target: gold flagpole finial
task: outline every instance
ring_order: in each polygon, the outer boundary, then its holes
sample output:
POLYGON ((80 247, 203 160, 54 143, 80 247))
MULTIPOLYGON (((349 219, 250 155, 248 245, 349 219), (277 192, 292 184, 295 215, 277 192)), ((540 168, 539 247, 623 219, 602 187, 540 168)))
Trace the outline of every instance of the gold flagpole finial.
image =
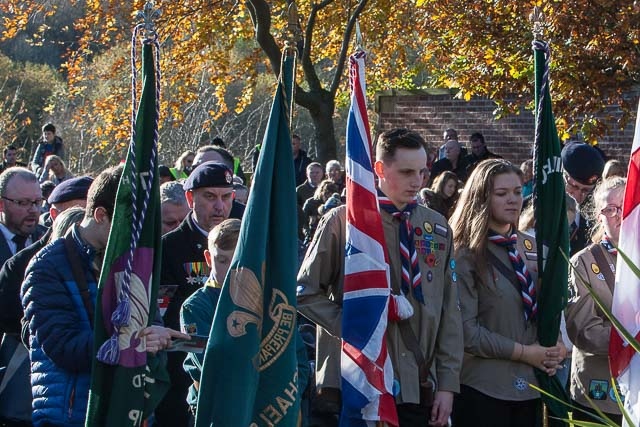
POLYGON ((532 13, 529 16, 529 20, 533 27, 533 34, 535 40, 539 40, 543 37, 546 24, 544 14, 539 6, 535 6, 532 13))
POLYGON ((147 1, 144 6, 143 11, 138 11, 136 14, 136 19, 142 20, 144 24, 145 34, 145 38, 148 40, 154 39, 156 37, 155 24, 155 20, 159 18, 161 14, 160 9, 156 9, 154 3, 151 1, 147 1))
POLYGON ((285 48, 289 54, 297 49, 297 42, 301 40, 302 38, 301 30, 299 24, 298 11, 295 2, 290 2, 288 9, 288 22, 285 37, 285 48))

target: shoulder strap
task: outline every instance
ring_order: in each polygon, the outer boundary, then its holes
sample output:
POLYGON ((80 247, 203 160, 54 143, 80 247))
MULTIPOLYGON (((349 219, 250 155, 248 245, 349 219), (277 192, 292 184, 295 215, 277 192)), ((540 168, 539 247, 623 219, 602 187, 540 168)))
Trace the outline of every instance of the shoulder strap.
POLYGON ((488 250, 487 251, 491 264, 500 271, 501 274, 509 280, 514 286, 519 294, 521 293, 521 290, 517 276, 514 270, 503 263, 495 254, 488 250))
POLYGON ((600 244, 594 244, 589 247, 589 251, 591 252, 594 257, 596 263, 603 274, 607 285, 613 294, 615 283, 615 277, 605 256, 604 250, 600 244))
POLYGON ((78 288, 89 319, 92 330, 94 325, 94 310, 88 286, 84 272, 79 260, 80 259, 75 242, 73 240, 72 234, 68 233, 64 239, 64 243, 67 256, 71 266, 73 276, 78 288))
POLYGON ((407 348, 413 353, 419 368, 419 375, 420 383, 423 384, 428 381, 430 369, 436 353, 435 350, 427 362, 421 349, 417 338, 410 324, 408 319, 397 322, 400 334, 403 341, 407 348))

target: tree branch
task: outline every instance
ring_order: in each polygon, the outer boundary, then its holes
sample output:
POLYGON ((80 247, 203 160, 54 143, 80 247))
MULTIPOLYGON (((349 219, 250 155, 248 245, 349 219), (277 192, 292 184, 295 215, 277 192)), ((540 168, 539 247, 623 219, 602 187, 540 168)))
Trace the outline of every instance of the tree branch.
POLYGON ((338 86, 339 86, 346 60, 349 44, 355 23, 359 16, 366 6, 368 0, 360 0, 353 13, 350 18, 344 33, 340 54, 336 66, 334 77, 331 85, 329 91, 332 96, 335 96, 338 86))
POLYGON ((301 61, 305 79, 309 85, 311 91, 321 90, 321 83, 311 59, 310 53, 313 37, 313 33, 315 26, 317 14, 318 12, 330 4, 334 2, 334 0, 323 0, 320 4, 314 3, 305 28, 304 44, 301 61))
POLYGON ((271 16, 271 11, 269 6, 265 0, 246 0, 245 4, 248 10, 254 25, 255 37, 258 43, 267 56, 275 76, 280 76, 281 57, 282 53, 280 48, 273 37, 270 32, 271 16))

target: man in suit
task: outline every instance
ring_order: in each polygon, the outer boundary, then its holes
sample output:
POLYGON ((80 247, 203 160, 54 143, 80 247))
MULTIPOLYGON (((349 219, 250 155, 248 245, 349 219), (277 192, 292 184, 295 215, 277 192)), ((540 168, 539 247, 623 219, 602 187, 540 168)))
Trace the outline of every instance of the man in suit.
MULTIPOLYGON (((24 167, 11 167, 0 174, 0 266, 15 254, 35 242, 44 232, 44 228, 38 225, 40 210, 43 201, 40 187, 36 175, 24 167)), ((28 358, 27 351, 20 341, 18 330, 11 330, 3 334, 0 349, 0 366, 5 368, 0 383, 0 399, 3 403, 0 407, 0 425, 29 425, 31 417, 30 388, 25 388, 24 377, 28 375, 28 358)), ((14 290, 14 295, 14 300, 18 294, 14 290)))
MULTIPOLYGON (((179 328, 179 312, 183 302, 194 292, 202 287, 208 278, 210 270, 205 261, 204 251, 207 247, 207 238, 209 231, 227 218, 241 218, 244 210, 244 205, 236 204, 243 210, 234 212, 233 172, 227 164, 214 161, 206 161, 195 168, 183 184, 188 205, 191 210, 179 227, 163 236, 163 257, 161 277, 161 288, 176 287, 163 318, 166 326, 172 328, 179 328)), ((173 352, 168 355, 168 368, 171 379, 171 388, 156 411, 156 421, 159 426, 188 426, 190 414, 186 401, 188 388, 192 382, 182 368, 185 353, 173 352)))

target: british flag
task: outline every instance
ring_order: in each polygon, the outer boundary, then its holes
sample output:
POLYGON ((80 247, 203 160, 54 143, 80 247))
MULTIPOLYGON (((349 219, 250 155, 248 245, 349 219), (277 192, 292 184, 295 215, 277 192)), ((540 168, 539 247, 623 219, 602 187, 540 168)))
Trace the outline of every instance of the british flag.
POLYGON ((346 146, 347 229, 342 329, 343 338, 341 363, 342 377, 342 401, 341 426, 373 426, 385 423, 390 426, 398 426, 398 421, 393 394, 393 368, 388 354, 385 340, 390 294, 390 285, 388 256, 385 249, 383 228, 379 210, 372 163, 372 147, 366 108, 364 71, 365 53, 360 50, 350 56, 351 109, 348 116, 346 146))

